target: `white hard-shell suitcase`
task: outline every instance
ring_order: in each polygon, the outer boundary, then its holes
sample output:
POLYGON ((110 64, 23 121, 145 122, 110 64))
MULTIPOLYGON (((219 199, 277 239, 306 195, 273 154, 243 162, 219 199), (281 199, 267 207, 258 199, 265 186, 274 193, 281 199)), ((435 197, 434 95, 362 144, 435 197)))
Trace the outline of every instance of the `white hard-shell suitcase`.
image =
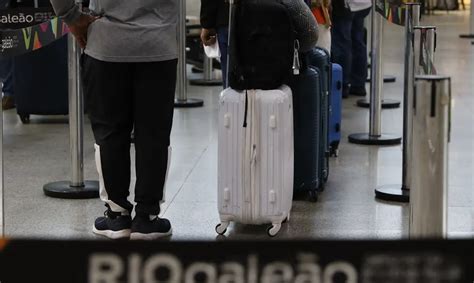
POLYGON ((228 88, 221 93, 219 109, 218 144, 218 206, 221 223, 217 225, 216 230, 217 234, 224 234, 231 221, 247 224, 271 224, 268 230, 269 236, 275 236, 281 228, 281 224, 289 218, 293 195, 293 184, 294 152, 292 95, 290 88, 285 85, 275 90, 251 90, 240 92, 228 88))

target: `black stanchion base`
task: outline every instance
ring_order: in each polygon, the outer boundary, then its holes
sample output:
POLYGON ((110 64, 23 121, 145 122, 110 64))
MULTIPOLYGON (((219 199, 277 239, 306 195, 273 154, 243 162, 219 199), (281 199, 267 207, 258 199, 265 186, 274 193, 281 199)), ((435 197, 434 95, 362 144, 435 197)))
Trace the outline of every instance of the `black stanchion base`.
POLYGON ((397 184, 399 185, 389 185, 381 186, 375 189, 375 192, 376 198, 381 200, 395 202, 399 202, 408 203, 410 198, 410 191, 407 189, 402 188, 402 185, 397 184))
POLYGON ((189 81, 191 85, 202 86, 217 86, 222 85, 222 80, 218 79, 207 80, 205 79, 191 79, 193 80, 189 80, 189 81))
POLYGON ((44 185, 43 190, 46 196, 55 198, 70 199, 82 199, 99 198, 99 181, 85 181, 83 187, 72 187, 69 181, 60 181, 58 182, 51 183, 44 185))
MULTIPOLYGON (((395 83, 396 81, 396 77, 394 76, 389 75, 385 75, 384 78, 384 83, 395 83)), ((369 78, 371 77, 367 78, 366 82, 371 82, 371 78, 369 78)))
POLYGON ((197 99, 189 98, 185 100, 181 100, 175 99, 175 104, 173 105, 177 108, 189 108, 202 107, 204 104, 203 100, 197 99))
POLYGON ((463 38, 473 39, 474 38, 474 34, 462 34, 458 37, 463 38))
POLYGON ((383 134, 380 136, 372 136, 367 133, 359 133, 357 134, 353 134, 349 136, 349 142, 351 143, 363 145, 381 145, 379 146, 388 145, 386 146, 393 145, 397 145, 401 144, 401 137, 391 134, 383 134))
MULTIPOLYGON (((382 108, 385 109, 395 109, 400 107, 401 103, 401 102, 396 100, 390 99, 383 99, 382 102, 382 108)), ((357 106, 364 108, 369 108, 370 106, 370 102, 366 99, 359 99, 361 100, 357 100, 357 106)))

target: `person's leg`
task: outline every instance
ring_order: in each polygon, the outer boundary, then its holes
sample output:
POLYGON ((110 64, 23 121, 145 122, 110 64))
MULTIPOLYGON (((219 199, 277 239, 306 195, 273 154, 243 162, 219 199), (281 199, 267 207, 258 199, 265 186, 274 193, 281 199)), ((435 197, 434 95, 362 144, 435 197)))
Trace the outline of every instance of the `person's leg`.
POLYGON ((370 13, 370 8, 365 10, 354 12, 351 35, 352 39, 352 67, 350 75, 350 82, 351 86, 350 93, 356 95, 364 96, 366 93, 365 85, 368 74, 368 70, 367 45, 365 40, 364 31, 364 20, 366 16, 370 13))
POLYGON ((352 61, 352 56, 351 51, 352 47, 351 36, 352 14, 346 11, 333 15, 333 25, 331 31, 332 42, 331 47, 331 54, 332 62, 340 65, 343 69, 343 97, 347 97, 349 91, 350 81, 350 73, 352 61))
POLYGON ((133 83, 131 77, 130 64, 124 63, 113 63, 100 61, 84 55, 83 59, 82 70, 85 98, 95 140, 96 160, 100 183, 100 199, 105 202, 108 209, 106 216, 96 219, 93 232, 112 238, 128 237, 130 233, 131 221, 129 216, 134 207, 128 200, 130 184, 130 134, 133 126, 132 107, 132 87, 133 83))
POLYGON ((168 220, 157 218, 160 211, 160 205, 164 200, 166 180, 169 166, 171 152, 170 139, 173 117, 176 77, 177 59, 161 62, 139 63, 135 65, 133 77, 134 81, 133 95, 135 136, 136 166, 136 175, 137 179, 135 188, 136 216, 133 221, 131 239, 153 239, 171 234, 171 226, 168 220))
POLYGON ((319 34, 318 40, 316 46, 323 48, 330 52, 331 52, 331 29, 329 28, 324 24, 318 24, 319 34))
POLYGON ((223 81, 223 85, 224 89, 227 88, 227 66, 228 44, 228 27, 219 27, 217 31, 217 36, 219 47, 219 48, 221 55, 220 62, 221 60, 221 66, 223 81))

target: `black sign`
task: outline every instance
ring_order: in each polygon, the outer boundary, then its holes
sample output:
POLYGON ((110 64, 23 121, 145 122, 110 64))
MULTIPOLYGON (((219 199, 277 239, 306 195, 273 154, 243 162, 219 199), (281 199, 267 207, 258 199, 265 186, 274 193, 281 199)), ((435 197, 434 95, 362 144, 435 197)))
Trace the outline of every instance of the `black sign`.
POLYGON ((358 282, 373 283, 435 283, 474 282, 474 240, 452 240, 448 241, 273 241, 259 242, 229 241, 207 242, 123 242, 101 241, 17 241, 5 242, 0 257, 0 279, 1 283, 20 282, 85 282, 94 283, 105 282, 109 283, 122 282, 134 283, 163 282, 225 282, 268 283, 279 282, 298 283, 309 282, 324 283, 337 282, 353 283, 358 282))

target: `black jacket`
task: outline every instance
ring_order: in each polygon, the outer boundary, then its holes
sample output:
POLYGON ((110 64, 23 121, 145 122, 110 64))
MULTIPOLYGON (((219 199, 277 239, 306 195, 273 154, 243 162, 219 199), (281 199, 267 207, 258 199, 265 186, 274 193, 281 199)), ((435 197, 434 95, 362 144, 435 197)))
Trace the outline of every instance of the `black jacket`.
POLYGON ((229 6, 227 0, 201 0, 201 4, 200 19, 202 27, 208 29, 228 26, 229 16, 229 6))

